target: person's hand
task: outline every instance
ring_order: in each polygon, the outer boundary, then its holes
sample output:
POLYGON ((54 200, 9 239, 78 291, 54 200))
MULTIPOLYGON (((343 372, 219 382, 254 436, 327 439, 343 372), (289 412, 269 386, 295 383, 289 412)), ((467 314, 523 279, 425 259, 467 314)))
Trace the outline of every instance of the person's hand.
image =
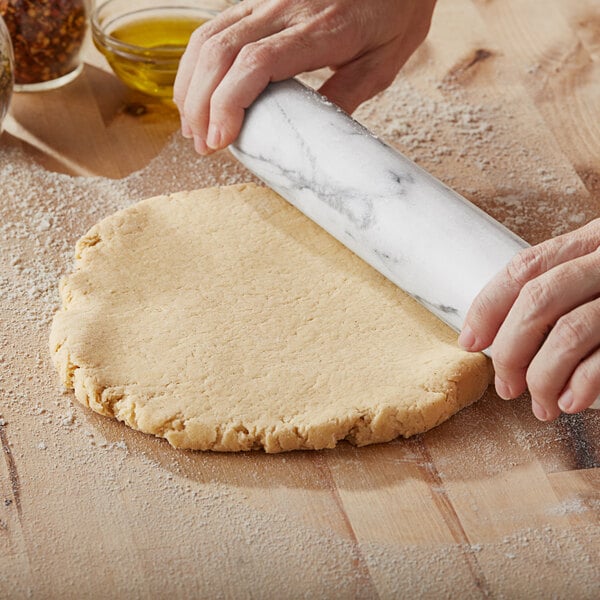
POLYGON ((319 91, 350 113, 361 103, 389 86, 402 66, 425 38, 428 32, 436 0, 245 0, 228 9, 195 31, 181 60, 174 88, 174 100, 180 111, 183 135, 194 139, 195 148, 201 155, 223 148, 235 140, 241 128, 244 112, 271 81, 284 80, 300 73, 330 66, 335 72, 319 91))
POLYGON ((577 413, 591 406, 600 394, 600 218, 577 230, 522 251, 481 291, 469 310, 459 342, 466 350, 477 351, 492 346, 491 352, 496 374, 495 384, 497 393, 504 399, 516 398, 528 388, 531 394, 533 411, 537 418, 544 421, 555 419, 562 412, 577 413))

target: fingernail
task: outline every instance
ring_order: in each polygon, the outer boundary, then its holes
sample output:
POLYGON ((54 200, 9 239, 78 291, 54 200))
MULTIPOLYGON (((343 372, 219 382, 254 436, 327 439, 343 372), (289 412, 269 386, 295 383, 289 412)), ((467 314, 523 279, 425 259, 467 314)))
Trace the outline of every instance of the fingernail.
POLYGON ((206 144, 203 139, 199 136, 197 135, 193 135, 195 151, 202 155, 206 155, 208 153, 208 149, 206 144))
POLYGON ((503 399, 507 400, 512 398, 510 387, 500 378, 496 377, 495 380, 495 386, 497 394, 503 399))
POLYGON ((211 148, 216 149, 220 148, 221 140, 221 135, 218 127, 211 123, 208 130, 207 140, 206 144, 211 148))
POLYGON ((537 419, 541 421, 547 421, 548 419, 548 414, 545 408, 535 401, 533 399, 532 404, 532 410, 537 419))
POLYGON ((184 138, 189 139, 193 138, 193 133, 191 129, 186 120, 182 117, 181 118, 181 131, 184 138))
POLYGON ((568 412, 571 408, 573 404, 574 398, 572 391, 568 388, 561 396, 558 402, 559 408, 564 412, 568 412))
POLYGON ((476 341, 475 336, 471 328, 467 325, 465 325, 460 334, 458 341, 459 344, 463 349, 468 350, 473 347, 476 341))

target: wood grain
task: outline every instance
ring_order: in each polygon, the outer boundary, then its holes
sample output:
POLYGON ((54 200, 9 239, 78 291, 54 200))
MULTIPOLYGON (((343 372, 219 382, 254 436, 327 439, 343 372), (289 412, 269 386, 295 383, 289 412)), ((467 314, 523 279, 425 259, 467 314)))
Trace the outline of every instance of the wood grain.
MULTIPOLYGON (((232 455, 184 452, 87 411, 59 389, 47 354, 47 324, 58 276, 69 267, 65 259, 75 241, 97 219, 129 201, 148 195, 222 182, 247 176, 226 153, 200 160, 177 134, 178 118, 172 106, 129 92, 113 76, 90 44, 83 76, 63 89, 42 94, 16 95, 0 146, 1 197, 0 327, 0 598, 302 598, 600 598, 600 414, 589 412, 542 425, 531 415, 527 398, 505 403, 490 390, 482 400, 424 436, 360 449, 344 444, 332 451, 271 456, 262 454, 232 455)), ((356 114, 378 133, 530 241, 536 242, 598 216, 600 191, 600 6, 593 0, 440 0, 429 40, 406 66, 395 86, 356 114)))

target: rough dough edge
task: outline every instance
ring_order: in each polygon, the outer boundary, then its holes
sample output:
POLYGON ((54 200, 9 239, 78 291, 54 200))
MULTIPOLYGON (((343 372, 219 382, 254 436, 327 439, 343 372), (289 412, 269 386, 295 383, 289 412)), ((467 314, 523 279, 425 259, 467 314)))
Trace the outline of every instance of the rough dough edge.
POLYGON ((482 370, 474 377, 465 377, 459 382, 450 382, 447 393, 423 390, 433 398, 421 407, 410 407, 404 410, 385 405, 380 411, 357 411, 336 420, 325 421, 319 424, 311 424, 309 433, 307 428, 284 422, 263 428, 239 422, 214 427, 195 419, 186 420, 177 415, 171 419, 158 431, 145 427, 138 418, 137 396, 115 388, 102 388, 94 378, 86 374, 86 370, 73 364, 65 348, 55 354, 55 364, 61 373, 67 376, 66 387, 74 389, 77 400, 97 413, 123 422, 133 429, 158 437, 165 438, 174 448, 205 451, 234 452, 264 449, 267 454, 295 450, 317 450, 334 448, 339 441, 345 440, 356 446, 362 446, 390 441, 400 436, 407 438, 432 429, 481 397, 489 385, 491 374, 482 370), (415 412, 419 415, 418 421, 421 425, 408 430, 406 423, 414 420, 415 412), (446 395, 441 403, 438 399, 439 395, 446 395))
MULTIPOLYGON (((204 451, 235 452, 264 449, 265 453, 276 453, 294 450, 317 450, 334 448, 342 439, 357 446, 388 442, 400 436, 406 438, 428 431, 445 421, 462 409, 480 399, 493 379, 493 369, 489 360, 481 354, 481 367, 474 360, 469 364, 471 372, 457 381, 449 381, 446 390, 422 390, 430 399, 419 406, 403 407, 384 406, 378 411, 357 411, 334 420, 326 420, 319 424, 311 424, 310 429, 282 421, 268 427, 259 427, 239 422, 216 427, 193 419, 172 418, 158 431, 149 429, 141 422, 135 395, 126 389, 104 388, 77 363, 77 359, 69 352, 67 339, 58 339, 57 324, 72 302, 72 296, 68 288, 68 278, 79 270, 82 255, 86 248, 100 241, 97 231, 101 221, 90 229, 76 244, 75 260, 72 272, 60 281, 62 306, 54 316, 49 339, 53 363, 65 387, 73 390, 78 401, 98 413, 126 423, 131 428, 147 434, 166 439, 173 448, 204 451), (409 429, 404 425, 408 421, 421 423, 409 429), (439 402, 440 394, 445 398, 439 402), (414 419, 416 413, 420 418, 414 419)), ((151 202, 163 198, 173 198, 194 192, 187 191, 153 197, 141 202, 151 202)), ((241 192, 248 187, 257 188, 256 184, 239 184, 227 187, 241 192)), ((118 214, 129 210, 123 209, 118 214)))

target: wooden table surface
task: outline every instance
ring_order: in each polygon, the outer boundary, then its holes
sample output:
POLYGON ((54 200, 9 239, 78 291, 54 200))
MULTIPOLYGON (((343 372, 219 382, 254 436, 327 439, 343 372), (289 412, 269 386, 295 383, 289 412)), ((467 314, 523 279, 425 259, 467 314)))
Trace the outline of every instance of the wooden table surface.
MULTIPOLYGON (((591 411, 542 425, 530 413, 527 398, 504 403, 491 391, 480 401, 424 436, 358 449, 343 443, 334 451, 235 455, 175 451, 168 444, 91 413, 60 388, 47 351, 48 324, 57 303, 56 282, 69 268, 74 243, 96 220, 135 200, 158 193, 245 180, 250 176, 224 152, 208 159, 197 158, 177 132, 177 117, 172 108, 127 91, 110 73, 99 54, 90 46, 83 76, 59 91, 16 95, 0 144, 0 441, 0 598, 303 598, 599 598, 600 589, 600 413, 591 411)), ((358 111, 360 121, 533 243, 574 228, 598 215, 600 198, 600 6, 596 0, 440 0, 429 40, 412 59, 391 89, 358 111)))

